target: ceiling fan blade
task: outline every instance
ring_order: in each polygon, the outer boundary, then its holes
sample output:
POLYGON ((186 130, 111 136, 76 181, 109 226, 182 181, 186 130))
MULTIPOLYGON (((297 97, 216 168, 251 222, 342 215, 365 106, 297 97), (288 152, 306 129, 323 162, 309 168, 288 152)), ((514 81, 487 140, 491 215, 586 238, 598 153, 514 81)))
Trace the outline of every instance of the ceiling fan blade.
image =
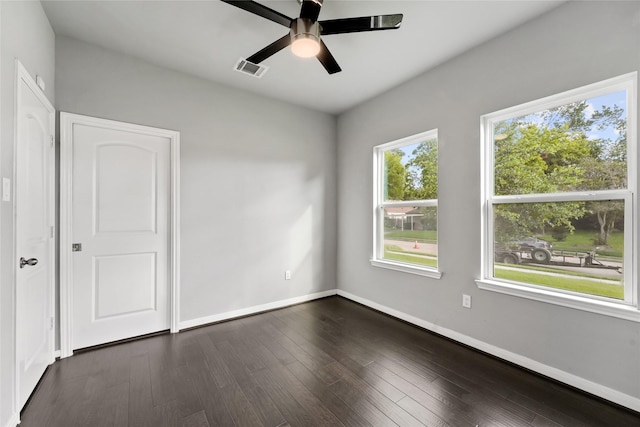
POLYGON ((220 0, 229 4, 277 23, 289 28, 291 25, 292 19, 283 14, 254 1, 250 0, 220 0))
POLYGON ((247 61, 258 64, 288 46, 291 42, 291 38, 289 34, 286 35, 272 43, 266 47, 247 58, 247 61))
POLYGON ((317 56, 318 59, 324 67, 329 74, 333 74, 342 71, 340 67, 335 59, 328 49, 324 42, 320 40, 321 47, 320 51, 317 56))
POLYGON ((351 18, 320 21, 321 29, 321 35, 326 35, 359 32, 395 29, 399 28, 402 22, 403 14, 393 14, 391 15, 383 15, 364 17, 351 18))
POLYGON ((309 19, 314 22, 317 21, 322 5, 322 0, 304 0, 301 9, 300 18, 309 19))

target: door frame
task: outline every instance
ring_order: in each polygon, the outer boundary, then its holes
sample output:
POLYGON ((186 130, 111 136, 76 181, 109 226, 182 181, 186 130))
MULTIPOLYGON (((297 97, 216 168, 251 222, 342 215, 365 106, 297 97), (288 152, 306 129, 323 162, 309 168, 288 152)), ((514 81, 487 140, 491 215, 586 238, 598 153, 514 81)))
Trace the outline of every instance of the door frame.
POLYGON ((73 152, 72 148, 73 126, 79 124, 169 138, 170 142, 170 169, 169 256, 169 271, 168 280, 169 294, 170 333, 179 333, 180 264, 180 132, 157 128, 64 112, 60 112, 60 301, 60 335, 61 357, 65 358, 73 355, 72 333, 73 329, 73 289, 72 225, 72 188, 73 152))
POLYGON ((18 344, 17 281, 18 269, 17 258, 18 254, 17 249, 18 242, 17 229, 17 203, 20 196, 17 192, 18 164, 18 145, 20 134, 18 118, 19 108, 21 104, 20 87, 22 81, 44 105, 49 112, 50 117, 49 124, 49 131, 52 148, 49 154, 48 198, 49 208, 49 222, 51 229, 51 233, 49 241, 49 300, 48 304, 51 326, 49 330, 49 364, 54 362, 55 331, 53 326, 55 321, 55 279, 56 275, 55 264, 56 255, 55 234, 55 178, 56 174, 55 161, 55 109, 44 93, 20 61, 15 59, 15 76, 16 74, 14 93, 15 104, 14 125, 13 168, 11 192, 13 196, 12 202, 13 230, 13 271, 14 283, 13 306, 14 364, 15 368, 13 405, 17 414, 21 411, 19 407, 20 385, 20 371, 18 355, 18 344))

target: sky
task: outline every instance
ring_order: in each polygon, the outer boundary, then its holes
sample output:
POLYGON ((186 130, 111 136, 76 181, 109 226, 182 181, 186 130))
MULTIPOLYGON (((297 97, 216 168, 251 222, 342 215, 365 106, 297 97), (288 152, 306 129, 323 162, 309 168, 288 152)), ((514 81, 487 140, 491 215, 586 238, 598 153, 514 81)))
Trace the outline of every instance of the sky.
MULTIPOLYGON (((587 110, 585 112, 587 115, 587 120, 596 111, 601 109, 604 106, 612 107, 616 105, 624 110, 624 117, 627 118, 627 112, 626 91, 622 90, 623 91, 618 91, 596 97, 586 99, 588 106, 587 110)), ((594 126, 592 130, 587 132, 587 137, 590 139, 607 139, 613 141, 617 139, 618 135, 617 130, 612 126, 602 129, 598 129, 594 126)), ((534 113, 527 116, 515 118, 519 120, 523 119, 529 122, 539 124, 543 124, 543 119, 540 113, 534 113)))
MULTIPOLYGON (((602 108, 602 106, 611 106, 616 105, 622 108, 624 112, 624 116, 627 117, 626 91, 620 91, 598 97, 586 100, 590 107, 587 111, 592 114, 593 112, 602 108)), ((595 129, 586 135, 591 139, 598 139, 598 138, 615 140, 618 136, 616 130, 611 128, 600 130, 595 129)))

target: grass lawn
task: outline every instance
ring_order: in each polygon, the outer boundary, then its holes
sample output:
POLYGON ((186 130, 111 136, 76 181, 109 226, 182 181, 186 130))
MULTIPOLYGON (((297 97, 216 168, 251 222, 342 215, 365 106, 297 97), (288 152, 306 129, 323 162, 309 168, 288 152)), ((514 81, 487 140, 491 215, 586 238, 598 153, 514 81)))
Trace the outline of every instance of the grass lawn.
POLYGON ((413 256, 409 254, 402 254, 390 252, 385 249, 384 259, 397 261, 407 263, 415 264, 432 267, 437 267, 437 259, 425 258, 423 257, 413 256))
MULTIPOLYGON (((544 272, 559 273, 565 275, 580 277, 594 278, 599 279, 609 279, 609 277, 597 274, 590 273, 588 268, 584 270, 586 272, 578 272, 566 270, 562 270, 557 268, 549 267, 524 263, 522 263, 517 266, 517 268, 525 270, 540 271, 544 272)), ((501 265, 505 266, 514 267, 511 265, 500 263, 496 263, 496 265, 501 265)), ((620 276, 622 279, 622 274, 620 276)))
POLYGON ((385 229, 385 238, 389 239, 404 240, 409 241, 430 242, 437 242, 437 231, 433 230, 407 230, 389 229, 385 229))
MULTIPOLYGON (((597 236, 597 232, 589 230, 575 230, 574 233, 567 236, 565 241, 557 241, 550 235, 543 235, 538 237, 551 242, 554 250, 561 250, 574 251, 589 252, 595 249, 593 241, 597 236)), ((623 254, 624 240, 624 232, 613 231, 609 239, 609 245, 596 250, 597 255, 622 258, 623 254)))
POLYGON ((527 271, 496 269, 494 273, 495 277, 501 279, 544 286, 554 288, 619 299, 624 299, 623 287, 618 284, 612 284, 589 281, 577 277, 573 278, 553 276, 542 275, 527 271))
POLYGON ((384 245, 385 251, 401 252, 405 254, 424 255, 430 256, 437 257, 437 254, 433 253, 430 253, 422 251, 411 251, 405 250, 397 245, 393 245, 387 244, 388 245, 384 245))

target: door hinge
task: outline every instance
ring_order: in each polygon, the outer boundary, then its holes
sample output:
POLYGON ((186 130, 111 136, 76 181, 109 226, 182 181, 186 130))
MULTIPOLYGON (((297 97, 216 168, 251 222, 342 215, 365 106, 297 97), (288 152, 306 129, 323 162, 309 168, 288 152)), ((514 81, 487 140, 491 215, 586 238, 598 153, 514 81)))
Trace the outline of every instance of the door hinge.
POLYGON ((54 328, 54 318, 52 317, 50 317, 50 330, 53 330, 54 328))
POLYGON ((54 136, 52 135, 50 135, 50 144, 53 149, 54 146, 54 136))
POLYGON ((54 226, 50 226, 50 237, 53 238, 55 237, 55 230, 54 226))

